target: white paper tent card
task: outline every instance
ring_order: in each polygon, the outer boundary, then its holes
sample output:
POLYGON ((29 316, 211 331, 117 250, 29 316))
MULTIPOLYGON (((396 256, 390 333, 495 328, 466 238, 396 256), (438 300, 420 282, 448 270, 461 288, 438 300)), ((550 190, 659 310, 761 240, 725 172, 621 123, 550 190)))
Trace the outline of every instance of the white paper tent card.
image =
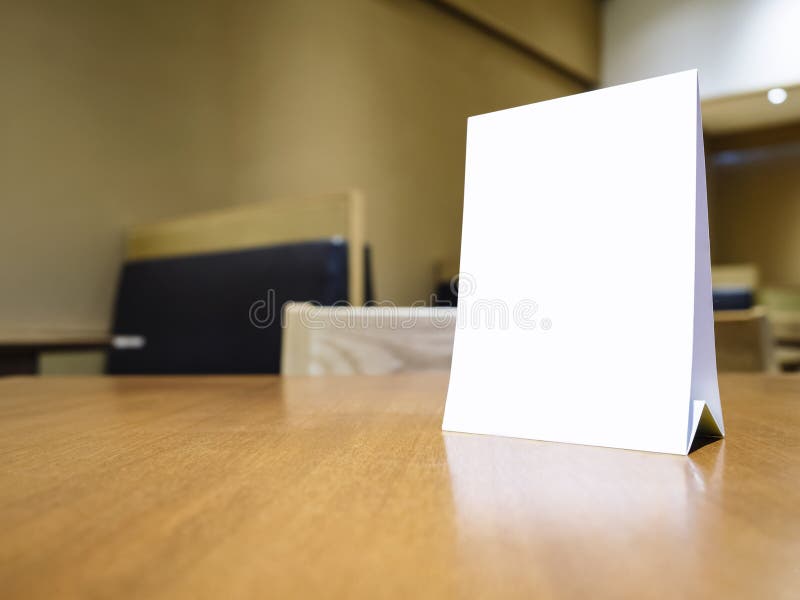
POLYGON ((697 74, 694 70, 469 118, 468 127, 460 286, 453 360, 443 426, 444 430, 682 454, 687 454, 699 429, 716 436, 724 433, 716 373, 705 174, 697 74))

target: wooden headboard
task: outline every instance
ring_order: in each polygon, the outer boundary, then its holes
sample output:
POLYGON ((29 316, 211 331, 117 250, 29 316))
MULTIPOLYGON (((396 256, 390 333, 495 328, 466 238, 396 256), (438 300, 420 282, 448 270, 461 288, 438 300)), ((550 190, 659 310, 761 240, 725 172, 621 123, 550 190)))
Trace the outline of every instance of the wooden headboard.
POLYGON ((136 226, 129 232, 126 248, 126 259, 131 260, 180 256, 209 252, 244 249, 268 245, 341 237, 348 242, 348 278, 350 300, 354 305, 363 304, 365 292, 364 281, 365 209, 363 195, 356 190, 300 199, 285 199, 237 205, 229 208, 195 214, 175 219, 136 226))

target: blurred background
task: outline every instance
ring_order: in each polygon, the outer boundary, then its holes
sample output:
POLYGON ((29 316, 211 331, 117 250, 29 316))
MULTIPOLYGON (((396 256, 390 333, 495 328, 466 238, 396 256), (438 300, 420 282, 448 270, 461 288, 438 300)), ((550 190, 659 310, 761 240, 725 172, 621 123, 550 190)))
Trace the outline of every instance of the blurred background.
POLYGON ((446 303, 458 267, 467 116, 692 68, 699 68, 705 135, 719 368, 734 370, 798 370, 800 359, 800 2, 785 0, 175 0, 0 0, 0 196, 0 373, 274 372, 279 369, 280 340, 269 326, 269 312, 286 301, 390 301, 400 305, 446 303), (216 363, 191 353, 205 343, 223 348, 229 363, 216 363), (144 365, 108 356, 145 348, 156 353, 144 365), (251 356, 264 343, 266 361, 237 368, 237 352, 251 356), (178 366, 159 362, 182 352, 185 359, 178 366), (279 289, 276 307, 269 306, 268 289, 279 289))

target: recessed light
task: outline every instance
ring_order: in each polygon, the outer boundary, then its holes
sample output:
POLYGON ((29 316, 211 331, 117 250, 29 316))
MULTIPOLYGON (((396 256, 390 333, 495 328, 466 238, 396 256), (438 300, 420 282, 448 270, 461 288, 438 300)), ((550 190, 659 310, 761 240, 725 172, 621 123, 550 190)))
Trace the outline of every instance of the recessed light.
POLYGON ((788 95, 786 90, 782 88, 772 88, 767 93, 767 97, 769 102, 776 105, 781 104, 786 100, 788 95))

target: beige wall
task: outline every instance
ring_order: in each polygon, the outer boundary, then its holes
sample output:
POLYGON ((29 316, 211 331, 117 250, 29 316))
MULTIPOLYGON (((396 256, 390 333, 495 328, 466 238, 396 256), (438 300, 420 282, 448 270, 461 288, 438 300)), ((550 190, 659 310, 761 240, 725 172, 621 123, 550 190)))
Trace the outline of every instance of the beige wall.
POLYGON ((800 143, 768 149, 755 149, 739 151, 722 156, 725 160, 712 163, 713 195, 710 202, 711 219, 712 251, 714 261, 721 263, 754 262, 759 268, 762 285, 785 285, 800 286, 800 171, 797 166, 800 159, 800 143))
POLYGON ((158 2, 28 0, 17 2, 0 1, 0 162, 0 329, 106 329, 121 257, 123 231, 132 223, 208 208, 229 198, 228 105, 221 48, 226 39, 219 28, 219 6, 210 0, 158 2))
POLYGON ((599 66, 600 4, 599 0, 442 0, 447 4, 478 18, 497 30, 546 57, 567 70, 591 82, 597 82, 599 66))
POLYGON ((419 0, 197 1, 154 2, 32 0, 0 3, 0 70, 4 75, 0 105, 0 186, 3 218, 0 222, 0 328, 105 328, 108 324, 124 230, 133 224, 237 202, 306 195, 352 187, 363 188, 368 200, 368 235, 373 245, 378 297, 407 303, 430 294, 434 261, 458 254, 466 116, 580 91, 579 85, 427 2, 419 0))
POLYGON ((429 3, 417 1, 361 0, 298 2, 287 0, 267 3, 256 1, 241 3, 236 18, 236 82, 235 199, 240 202, 277 196, 302 195, 354 186, 364 189, 367 201, 367 235, 373 246, 376 290, 378 297, 406 304, 431 294, 433 261, 459 254, 466 118, 471 115, 581 91, 578 85, 429 3))

